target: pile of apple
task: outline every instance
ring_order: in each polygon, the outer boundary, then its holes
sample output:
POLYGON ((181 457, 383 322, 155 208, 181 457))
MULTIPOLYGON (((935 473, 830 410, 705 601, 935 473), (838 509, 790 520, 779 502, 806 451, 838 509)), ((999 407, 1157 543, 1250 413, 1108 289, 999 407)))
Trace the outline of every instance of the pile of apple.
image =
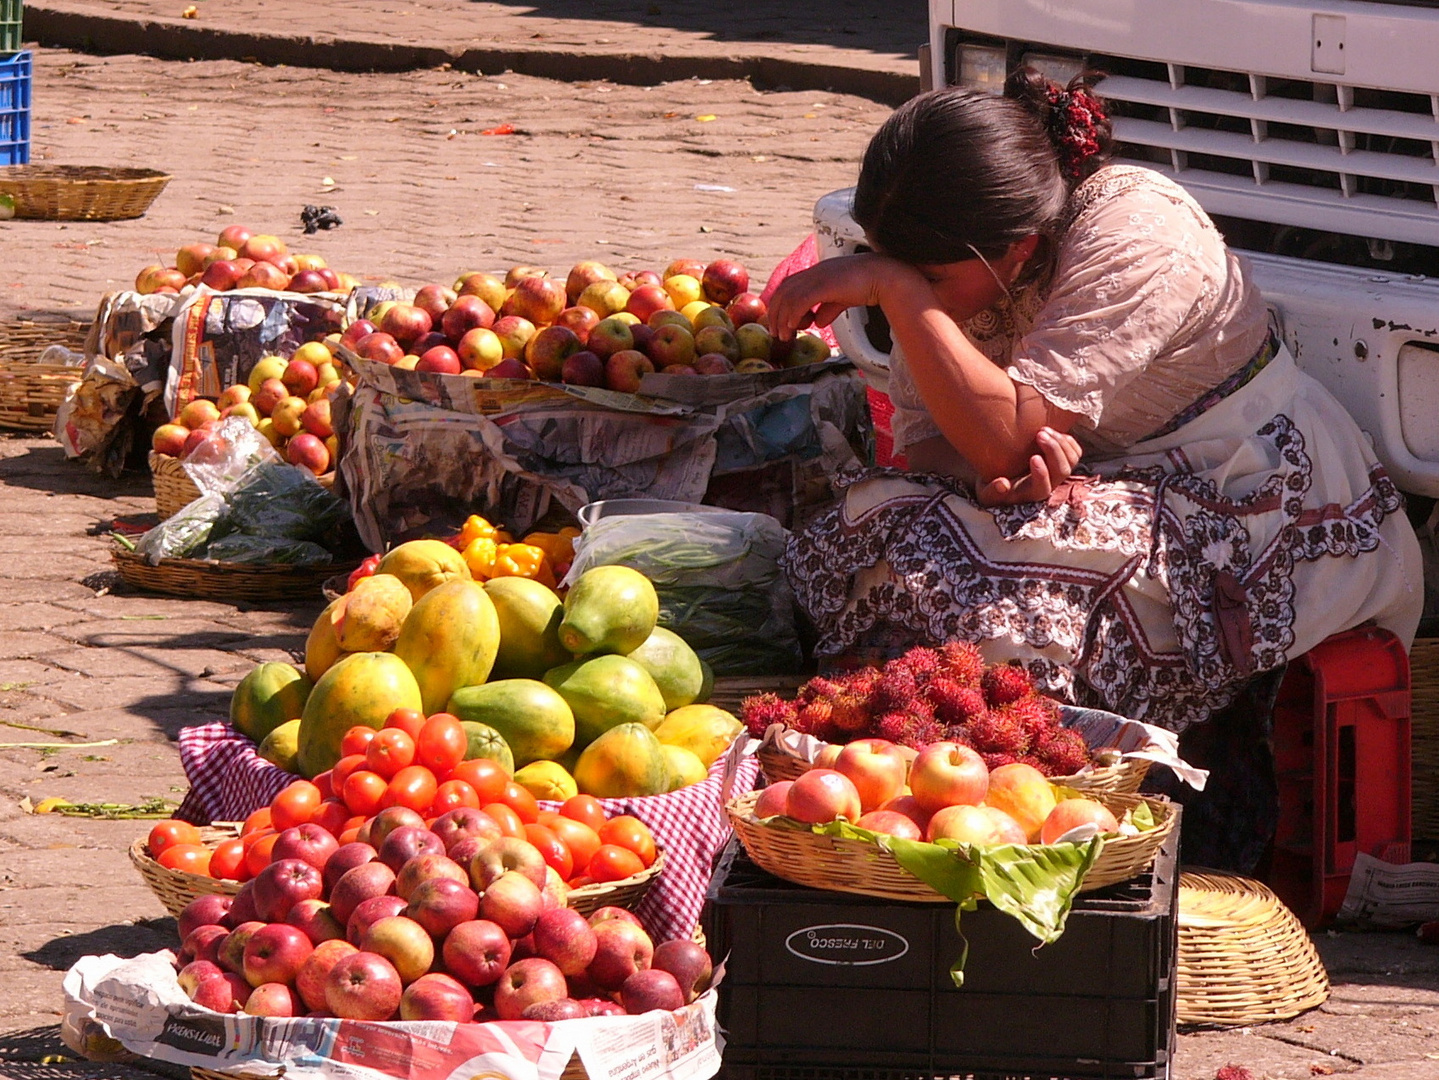
POLYGON ((488 815, 468 807, 448 812, 429 824, 406 807, 392 806, 366 823, 362 838, 343 844, 317 823, 294 825, 274 835, 268 863, 233 898, 207 894, 192 901, 180 915, 179 983, 192 1000, 216 1011, 268 1016, 329 1016, 361 1020, 555 1020, 681 1008, 708 988, 713 968, 707 952, 690 939, 655 945, 636 917, 620 907, 602 907, 587 917, 566 905, 566 889, 540 849, 523 839, 505 835, 488 815))
POLYGON ((219 234, 216 244, 196 243, 179 248, 173 266, 157 264, 145 267, 137 276, 134 289, 143 294, 177 294, 187 287, 202 284, 216 291, 249 288, 258 288, 299 293, 325 293, 348 292, 359 283, 353 276, 331 270, 322 257, 311 254, 291 254, 286 244, 276 236, 256 233, 242 225, 230 225, 219 234))
POLYGON ((1137 830, 1131 824, 1122 825, 1104 804, 1087 798, 1062 798, 1046 777, 1030 763, 1014 762, 989 770, 980 755, 967 745, 946 741, 932 744, 914 753, 883 739, 869 738, 829 748, 815 766, 795 780, 775 783, 761 791, 753 815, 761 819, 780 815, 807 824, 822 824, 843 819, 873 832, 915 840, 950 839, 974 845, 1056 843, 1137 830))
POLYGON ((587 261, 574 265, 563 282, 534 267, 514 267, 503 277, 477 272, 463 274, 451 289, 433 283, 420 288, 411 303, 383 301, 346 329, 341 340, 362 357, 404 368, 488 378, 531 379, 635 392, 643 375, 658 371, 670 374, 757 373, 827 360, 832 353, 819 336, 805 333, 782 343, 766 329, 766 304, 749 289, 749 272, 733 259, 672 261, 662 274, 648 270, 620 276, 599 262, 587 261))
POLYGON ((288 360, 278 356, 263 357, 254 365, 247 382, 226 388, 215 403, 201 397, 186 404, 174 422, 157 427, 152 437, 152 450, 182 459, 212 435, 220 420, 237 415, 248 421, 292 464, 309 469, 317 476, 328 472, 338 456, 338 443, 331 421, 332 391, 342 381, 332 353, 323 341, 303 343, 288 360))

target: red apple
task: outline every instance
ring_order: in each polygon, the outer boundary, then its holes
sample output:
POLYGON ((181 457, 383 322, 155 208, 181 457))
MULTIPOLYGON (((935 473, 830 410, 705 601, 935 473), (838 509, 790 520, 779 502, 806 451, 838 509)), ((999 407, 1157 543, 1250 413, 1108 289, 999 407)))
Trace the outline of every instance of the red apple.
POLYGON ((701 276, 701 281, 706 297, 712 304, 724 306, 737 296, 746 292, 749 286, 749 274, 745 267, 732 260, 718 259, 706 266, 701 276))
POLYGON ((630 295, 625 310, 639 318, 642 322, 646 322, 656 310, 674 309, 674 304, 669 295, 659 284, 645 284, 638 287, 630 295))
POLYGON ((734 373, 734 363, 727 357, 718 353, 708 353, 698 356, 692 366, 697 373, 703 375, 717 375, 734 373))
POLYGON ((672 1012, 686 1005, 686 995, 673 975, 667 971, 652 968, 632 974, 620 987, 620 1000, 629 1015, 637 1015, 658 1009, 672 1012))
POLYGON ((302 931, 314 946, 328 940, 344 939, 346 935, 344 925, 339 922, 328 903, 319 899, 302 900, 291 908, 285 919, 286 923, 302 931))
POLYGON ((432 330, 421 337, 409 347, 409 351, 418 357, 422 356, 431 349, 440 346, 449 347, 450 343, 448 338, 441 332, 437 330, 432 330))
POLYGON ((182 960, 207 960, 218 964, 220 950, 231 931, 222 926, 214 925, 195 927, 183 940, 181 951, 182 960))
POLYGON ((475 920, 478 910, 480 897, 464 882, 442 877, 422 882, 411 892, 405 914, 425 928, 435 939, 443 939, 450 930, 461 923, 475 920))
POLYGON ((281 379, 277 378, 267 378, 261 382, 259 386, 252 394, 250 402, 262 416, 268 417, 275 407, 286 398, 290 396, 289 391, 281 379))
POLYGON ((538 330, 535 324, 524 318, 512 315, 505 315, 498 319, 490 329, 500 341, 504 358, 523 358, 525 347, 538 330))
POLYGON ((374 1021, 390 1019, 398 1011, 403 989, 399 976, 392 964, 382 956, 361 951, 340 958, 332 968, 326 979, 325 998, 328 1009, 337 1018, 374 1021))
POLYGON ((522 1019, 548 1023, 564 1020, 585 1018, 590 1015, 586 1007, 573 998, 567 998, 537 1002, 526 1007, 521 1015, 522 1019))
POLYGON ((767 319, 767 308, 765 303, 756 293, 744 292, 732 298, 726 306, 726 312, 732 320, 736 328, 746 324, 765 324, 767 319))
POLYGON ((323 882, 319 869, 299 858, 285 858, 268 864, 255 878, 254 896, 256 908, 261 919, 273 922, 282 921, 294 905, 302 900, 320 898, 323 891, 323 882))
POLYGON ((298 1012, 296 996, 287 984, 282 982, 267 982, 258 986, 253 990, 244 1007, 245 1013, 253 1016, 286 1018, 296 1016, 298 1012))
POLYGON ((500 315, 513 315, 526 319, 537 326, 549 325, 568 304, 564 286, 549 278, 528 276, 520 279, 514 284, 512 293, 501 309, 500 315))
POLYGON ((230 248, 238 252, 254 234, 251 230, 242 225, 229 225, 219 233, 217 242, 219 246, 230 248))
POLYGON ((209 442, 215 426, 212 422, 189 432, 182 447, 181 458, 187 457, 209 442))
POLYGON ((755 804, 753 811, 754 817, 761 819, 785 814, 787 796, 794 782, 786 780, 769 783, 762 790, 755 804))
POLYGON ((444 856, 444 843, 424 826, 401 826, 392 830, 378 845, 379 859, 398 874, 403 865, 417 855, 428 853, 444 856))
POLYGON ((259 288, 274 291, 287 291, 290 281, 290 274, 270 261, 255 261, 242 275, 237 283, 237 289, 259 288))
POLYGON ((219 419, 220 410, 214 402, 204 398, 198 398, 186 404, 182 409, 178 418, 180 423, 189 429, 194 430, 219 419))
POLYGON ((374 861, 377 857, 377 853, 371 845, 355 841, 342 845, 330 856, 322 870, 325 893, 329 894, 334 888, 340 877, 350 869, 374 861))
POLYGON ((579 999, 579 1003, 585 1010, 587 1016, 608 1016, 625 1015, 623 1006, 610 998, 602 997, 588 997, 579 999))
POLYGON ((918 805, 932 814, 946 806, 962 804, 976 805, 983 801, 989 785, 988 770, 979 754, 969 747, 955 742, 939 742, 922 749, 910 766, 909 785, 918 805))
POLYGON ((286 445, 285 457, 290 464, 305 468, 319 477, 328 471, 331 465, 330 450, 320 438, 308 432, 302 431, 293 435, 286 445))
POLYGON ((622 320, 610 317, 601 320, 592 328, 586 343, 587 349, 603 359, 618 351, 634 348, 634 338, 629 324, 622 320))
POLYGON ((445 937, 442 949, 444 967, 453 975, 468 986, 478 987, 491 985, 496 982, 509 964, 512 950, 509 938, 503 928, 488 920, 474 920, 457 924, 445 937))
POLYGON ((429 314, 412 304, 404 303, 396 303, 385 312, 380 322, 381 330, 389 334, 402 346, 409 346, 431 330, 432 322, 429 314))
POLYGON ((296 988, 307 1008, 311 1010, 321 1010, 327 1008, 325 989, 326 981, 331 970, 340 959, 358 952, 355 946, 341 939, 320 942, 302 966, 295 980, 296 988))
POLYGON ((202 260, 202 271, 214 263, 221 261, 237 261, 238 253, 236 249, 221 245, 216 247, 202 260))
POLYGON ((482 298, 472 295, 458 296, 446 311, 438 318, 438 324, 449 340, 457 343, 471 330, 478 328, 488 329, 493 326, 496 319, 496 313, 482 298))
POLYGON ((604 372, 604 383, 609 389, 626 393, 638 393, 642 377, 655 371, 655 365, 646 355, 636 350, 622 350, 613 354, 605 361, 604 372))
POLYGON ((292 358, 287 364, 284 372, 280 377, 290 394, 302 398, 308 396, 318 385, 318 372, 314 364, 302 359, 292 358))
POLYGON ((643 924, 635 914, 627 909, 612 905, 606 905, 592 911, 588 920, 591 926, 595 927, 604 922, 614 920, 627 922, 637 927, 643 928, 643 924))
POLYGON ((193 999, 200 983, 211 978, 221 978, 224 973, 217 964, 209 960, 194 960, 184 966, 177 975, 177 982, 186 995, 193 999))
POLYGON ((314 949, 311 941, 301 930, 284 923, 271 923, 254 932, 245 945, 242 962, 244 976, 253 988, 268 982, 287 983, 294 979, 304 962, 314 949))
POLYGON ((462 840, 472 838, 487 841, 499 838, 501 834, 499 827, 491 817, 478 809, 467 807, 459 807, 442 815, 433 822, 430 828, 445 844, 447 853, 453 858, 452 848, 462 840))
POLYGON ((282 831, 277 838, 271 852, 272 863, 287 859, 299 859, 322 871, 330 858, 338 849, 339 845, 334 836, 319 826, 308 822, 282 831))
POLYGON ((436 852, 424 852, 406 861, 397 872, 395 890, 400 897, 409 900, 415 888, 421 883, 438 878, 447 878, 469 886, 469 876, 467 870, 443 854, 436 852))
POLYGON ((425 820, 419 813, 407 807, 397 805, 380 810, 369 823, 369 836, 366 842, 378 850, 391 833, 401 827, 426 828, 425 820))
POLYGON ((565 907, 544 912, 536 922, 532 931, 533 945, 536 955, 551 961, 567 976, 578 976, 584 973, 594 958, 598 945, 594 930, 583 915, 573 909, 565 907))
POLYGON ((831 822, 842 818, 851 822, 856 822, 862 813, 860 796, 852 781, 843 774, 833 769, 811 768, 794 781, 786 800, 786 815, 799 821, 812 824, 831 822))
POLYGON ((497 923, 512 937, 520 937, 530 933, 544 909, 544 902, 540 887, 518 870, 507 872, 489 884, 480 895, 479 913, 481 918, 497 923))
POLYGON ((359 943, 361 950, 376 953, 388 959, 398 973, 403 985, 410 984, 430 970, 435 958, 434 944, 428 933, 420 924, 402 915, 395 915, 375 921, 366 929, 359 943))
POLYGON ((376 332, 378 328, 374 323, 366 319, 358 319, 351 323, 341 334, 341 343, 349 347, 353 348, 357 342, 372 333, 376 332))
POLYGON ((568 986, 563 973, 550 961, 536 957, 521 960, 510 965, 495 985, 494 1008, 500 1020, 516 1020, 521 1018, 525 1009, 540 1002, 558 1000, 568 997, 568 986))
POLYGON ((459 374, 463 369, 460 359, 455 350, 444 344, 439 344, 424 351, 420 356, 415 370, 451 374, 459 374))
POLYGON ((507 286, 504 280, 491 274, 479 272, 468 272, 460 276, 453 287, 458 295, 477 295, 493 309, 497 309, 503 302, 507 286))
POLYGON ((533 373, 523 361, 513 358, 505 358, 485 371, 486 378, 531 380, 534 378, 533 373))
POLYGON ((413 302, 414 306, 426 312, 430 317, 433 326, 438 327, 442 325, 443 316, 457 299, 457 294, 452 290, 437 284, 428 284, 417 290, 413 302))
POLYGON ((543 381, 559 381, 567 359, 581 350, 581 343, 574 331, 565 326, 551 325, 539 330, 527 343, 524 352, 524 359, 537 378, 543 381))
POLYGON ((912 794, 906 794, 897 797, 884 804, 880 809, 884 811, 891 811, 902 815, 910 819, 916 826, 922 834, 927 828, 930 819, 932 815, 921 807, 912 794))
POLYGON ((342 291, 342 284, 340 275, 332 269, 328 267, 318 267, 317 271, 326 283, 327 287, 332 291, 342 291))
POLYGON ((200 283, 217 291, 228 291, 234 289, 246 272, 239 264, 230 260, 219 260, 206 267, 200 276, 200 283))
POLYGON ((232 972, 227 972, 220 976, 202 980, 191 996, 195 1004, 223 1013, 236 1013, 246 1004, 251 992, 251 987, 241 976, 232 972))
POLYGON ((605 362, 593 352, 585 350, 573 354, 564 360, 561 372, 561 380, 568 384, 597 387, 605 386, 605 362))
POLYGON ((565 286, 566 297, 569 304, 574 305, 585 288, 596 281, 617 280, 614 272, 599 262, 591 261, 581 261, 573 266, 567 276, 565 286))
POLYGON ((379 859, 350 868, 339 877, 330 893, 330 901, 335 917, 348 925, 348 921, 360 903, 371 898, 388 894, 394 885, 395 873, 379 859))
POLYGON ((605 990, 618 990, 630 976, 651 967, 654 949, 653 943, 642 927, 622 919, 614 918, 600 922, 593 927, 596 937, 596 953, 586 972, 588 978, 605 990))
POLYGON ((388 894, 363 900, 355 909, 346 924, 346 940, 358 946, 371 925, 383 919, 399 915, 407 909, 407 902, 398 896, 388 894))
POLYGON ((674 324, 665 324, 654 330, 654 334, 648 354, 660 368, 678 364, 691 364, 696 357, 694 336, 690 329, 674 324))
POLYGON ((540 889, 543 903, 543 911, 547 911, 566 907, 568 903, 569 887, 565 881, 556 870, 554 866, 547 866, 546 875, 546 884, 540 889))
POLYGON ((233 929, 237 928, 247 922, 258 921, 258 914, 255 909, 253 895, 253 879, 243 883, 233 898, 231 907, 224 920, 224 925, 233 929))
POLYGON ((1110 834, 1118 831, 1119 825, 1112 812, 1100 802, 1084 798, 1075 798, 1059 801, 1046 817, 1040 831, 1040 843, 1053 844, 1074 830, 1083 830, 1070 839, 1090 839, 1094 835, 1110 834))
POLYGON ((666 279, 681 275, 688 275, 698 280, 703 277, 705 265, 702 261, 691 259, 676 259, 667 266, 661 278, 666 279))
POLYGON ((448 974, 430 973, 422 976, 404 989, 399 1008, 401 1020, 416 1021, 445 1021, 464 1023, 471 1021, 475 1010, 475 1003, 468 989, 448 974))
POLYGON ((177 253, 175 263, 177 270, 188 278, 203 271, 205 267, 205 259, 216 250, 214 245, 202 243, 196 243, 181 247, 177 253))
POLYGON ((582 344, 586 342, 590 333, 599 321, 599 314, 590 308, 581 306, 573 306, 562 310, 555 320, 554 325, 566 327, 574 332, 582 344))
POLYGON ((833 768, 849 778, 859 793, 863 812, 873 811, 900 794, 905 785, 908 766, 907 758, 893 742, 878 738, 853 740, 841 750, 833 768))
POLYGON ((522 279, 529 277, 548 278, 549 274, 547 269, 526 265, 517 265, 511 267, 506 273, 504 284, 506 288, 514 289, 522 279))
POLYGON ((329 398, 323 397, 308 403, 301 415, 301 424, 305 431, 321 439, 328 438, 335 434, 332 419, 332 404, 329 398))
POLYGON ((693 940, 680 938, 664 942, 655 947, 652 962, 652 969, 665 971, 672 975, 684 994, 684 1003, 692 1002, 709 988, 713 973, 712 960, 705 948, 693 940))
POLYGON ((874 832, 914 840, 924 839, 924 833, 914 821, 905 815, 891 810, 876 809, 864 813, 855 824, 860 828, 874 832))
POLYGON ((155 452, 177 458, 183 454, 185 441, 190 433, 188 428, 180 424, 164 424, 157 427, 152 436, 152 448, 155 452))
POLYGON ((503 836, 489 843, 471 862, 469 868, 472 884, 481 893, 506 872, 517 871, 530 880, 538 888, 543 888, 547 863, 540 851, 527 841, 514 837, 503 836))
POLYGON ((661 369, 660 373, 668 375, 681 375, 690 376, 699 374, 693 366, 685 364, 676 364, 667 366, 661 369))
POLYGON ((239 250, 240 256, 258 261, 270 262, 277 265, 289 254, 287 246, 277 237, 267 234, 253 234, 242 245, 239 250))
POLYGON ((303 269, 291 275, 287 287, 287 291, 304 294, 311 294, 328 291, 330 286, 324 275, 317 270, 303 269))
POLYGON ((186 939, 193 930, 202 926, 224 926, 224 920, 231 908, 233 901, 231 897, 214 894, 207 894, 195 898, 186 905, 177 918, 177 931, 182 941, 186 939))
MULTIPOLYGON (((965 844, 988 845, 1000 843, 997 822, 979 806, 967 804, 951 804, 938 809, 933 815, 927 828, 925 838, 931 842, 941 838, 955 840, 965 844)), ((1022 829, 1019 842, 1024 842, 1022 829)))

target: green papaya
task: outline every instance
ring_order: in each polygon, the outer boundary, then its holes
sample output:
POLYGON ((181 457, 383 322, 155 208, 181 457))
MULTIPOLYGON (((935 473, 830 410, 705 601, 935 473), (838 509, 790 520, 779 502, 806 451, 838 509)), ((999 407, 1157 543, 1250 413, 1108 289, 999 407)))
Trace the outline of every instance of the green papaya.
POLYGON ((628 654, 641 646, 654 630, 659 614, 659 601, 653 586, 643 574, 625 566, 599 566, 586 571, 568 592, 564 602, 564 616, 558 631, 562 646, 577 656, 599 653, 628 654))
POLYGON ((570 707, 562 696, 543 682, 526 679, 509 679, 457 689, 449 699, 444 709, 464 721, 472 721, 489 726, 499 733, 512 752, 514 767, 522 767, 532 761, 557 758, 570 748, 575 738, 575 720, 570 707))
POLYGON ((314 683, 290 664, 272 661, 259 664, 245 675, 232 694, 229 715, 231 726, 258 744, 285 721, 300 718, 314 683))
POLYGON ((498 731, 486 724, 475 721, 465 720, 461 721, 467 736, 468 742, 465 760, 480 758, 490 759, 500 764, 513 776, 515 770, 514 757, 508 744, 498 731))
POLYGON ((692 704, 703 704, 708 702, 714 690, 715 680, 715 673, 713 667, 701 657, 700 662, 702 673, 702 680, 701 689, 692 704))
POLYGON ((389 652, 360 652, 345 656, 328 669, 315 685, 304 706, 299 733, 298 763, 303 776, 312 777, 332 767, 338 759, 341 739, 350 726, 362 725, 379 730, 389 715, 396 709, 422 710, 420 689, 411 670, 400 658, 389 652))
POLYGON ((455 579, 431 588, 414 604, 401 629, 392 651, 413 670, 421 692, 425 715, 440 711, 458 688, 483 684, 490 676, 499 643, 499 625, 494 606, 481 584, 469 579, 455 579))
POLYGON ((555 592, 543 583, 527 578, 513 576, 490 579, 483 586, 495 606, 500 628, 500 639, 492 676, 496 679, 521 678, 540 679, 548 669, 568 662, 572 657, 559 640, 559 627, 564 615, 563 603, 555 592))
POLYGON ((699 657, 680 636, 665 628, 657 626, 639 648, 628 654, 628 658, 641 666, 651 675, 662 694, 667 712, 692 703, 698 698, 704 683, 704 674, 699 657))
POLYGON ((604 732, 584 749, 575 765, 574 778, 579 792, 602 798, 622 798, 662 794, 673 789, 674 780, 664 748, 649 728, 637 723, 624 723, 604 732))
POLYGON ((637 723, 652 729, 663 720, 665 713, 663 696, 652 678, 642 666, 623 656, 605 654, 578 660, 547 672, 544 681, 566 701, 574 715, 576 744, 584 747, 609 729, 624 723, 637 723))

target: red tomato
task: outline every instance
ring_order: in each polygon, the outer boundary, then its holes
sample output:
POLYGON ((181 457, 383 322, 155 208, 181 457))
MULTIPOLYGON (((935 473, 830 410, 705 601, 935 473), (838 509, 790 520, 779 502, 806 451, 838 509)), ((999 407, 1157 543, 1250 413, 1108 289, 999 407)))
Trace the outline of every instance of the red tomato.
POLYGON ((322 800, 327 800, 335 797, 333 782, 333 770, 327 770, 311 778, 311 782, 320 790, 322 800))
POLYGON ((354 772, 367 769, 367 761, 364 753, 343 756, 331 770, 331 781, 336 795, 342 797, 344 783, 354 772))
POLYGON ((463 760, 468 748, 468 736, 459 719, 449 713, 436 713, 426 721, 416 740, 418 762, 440 776, 448 775, 463 760))
POLYGON ((352 815, 346 804, 340 799, 325 799, 310 818, 310 823, 315 824, 323 828, 333 836, 337 836, 344 828, 352 815))
POLYGON ((594 853, 586 869, 586 874, 596 882, 602 883, 620 880, 642 872, 645 867, 639 856, 626 848, 611 844, 602 844, 594 853))
POLYGON ((167 849, 180 845, 201 845, 201 837, 198 828, 192 824, 175 819, 166 819, 155 823, 150 832, 147 841, 148 848, 151 856, 158 860, 167 849))
POLYGON ((276 795, 270 804, 272 823, 276 830, 280 831, 306 823, 318 808, 322 800, 319 788, 308 780, 296 780, 276 795))
POLYGON ((251 845, 245 855, 245 864, 247 872, 253 877, 261 872, 264 868, 270 864, 272 851, 279 837, 279 833, 272 833, 262 838, 251 845))
POLYGON ((363 755, 376 734, 376 730, 366 725, 355 725, 348 729, 342 737, 340 745, 340 756, 345 757, 353 755, 363 755))
POLYGON ((537 823, 539 810, 536 799, 529 791, 517 783, 511 781, 506 784, 499 801, 511 807, 525 824, 537 823))
POLYGON ((189 873, 208 876, 211 856, 210 849, 199 843, 176 843, 165 849, 156 860, 164 867, 189 873))
POLYGON ((500 801, 506 784, 510 782, 510 774, 498 763, 488 758, 476 758, 462 761, 454 767, 449 779, 462 780, 476 790, 482 805, 500 801))
POLYGON ((598 835, 603 844, 616 845, 634 852, 641 860, 644 866, 648 867, 654 862, 657 853, 654 839, 649 827, 638 819, 630 815, 620 815, 609 820, 598 831, 598 835))
POLYGON ((245 851, 243 841, 238 838, 221 842, 211 853, 208 869, 211 876, 218 879, 244 880, 240 875, 244 873, 245 851))
POLYGON ((243 836, 259 829, 272 827, 271 813, 269 807, 262 807, 251 814, 245 821, 241 830, 241 835, 243 836))
POLYGON ((598 799, 590 795, 580 794, 571 797, 562 804, 559 813, 564 816, 583 823, 596 832, 606 823, 607 816, 602 805, 598 799))
POLYGON ((435 797, 431 805, 431 813, 437 816, 459 807, 479 808, 479 799, 474 789, 465 781, 452 779, 439 784, 435 797))
POLYGON ((547 863, 560 875, 562 880, 569 878, 574 871, 574 859, 567 846, 550 829, 538 824, 528 824, 524 826, 525 838, 542 853, 547 863))
POLYGON ((348 827, 337 836, 338 843, 342 846, 349 843, 357 841, 359 836, 359 826, 348 827))
POLYGON ((382 800, 382 806, 404 806, 425 816, 436 796, 438 786, 434 774, 424 766, 412 765, 401 769, 394 775, 382 800))
POLYGON ((248 852, 254 844, 258 842, 266 836, 275 835, 277 831, 268 826, 264 828, 255 830, 249 833, 242 833, 240 838, 246 852, 248 852))
POLYGON ((408 709, 396 709, 387 718, 382 729, 397 729, 405 731, 412 739, 417 738, 425 722, 425 717, 420 711, 408 709))
POLYGON ((367 770, 360 770, 351 774, 345 782, 342 793, 343 800, 352 813, 369 817, 382 808, 381 802, 388 788, 387 780, 378 774, 367 770))
POLYGON ((387 779, 391 779, 401 770, 411 765, 415 759, 415 741, 407 732, 397 728, 387 728, 378 733, 367 749, 366 760, 369 769, 387 779))
POLYGON ((572 856, 575 873, 584 873, 593 855, 602 843, 597 833, 586 824, 557 813, 547 826, 569 849, 572 856))
POLYGON ((514 809, 504 803, 495 802, 480 808, 498 824, 503 835, 525 839, 524 823, 514 809))

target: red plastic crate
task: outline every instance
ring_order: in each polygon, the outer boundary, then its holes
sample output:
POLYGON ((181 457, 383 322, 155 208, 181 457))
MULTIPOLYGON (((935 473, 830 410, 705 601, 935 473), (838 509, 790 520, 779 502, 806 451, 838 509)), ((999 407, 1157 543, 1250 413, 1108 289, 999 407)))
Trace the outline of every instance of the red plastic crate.
POLYGON ((1274 715, 1274 748, 1280 811, 1269 875, 1269 883, 1308 927, 1331 920, 1342 904, 1357 853, 1362 852, 1390 861, 1408 862, 1411 836, 1410 683, 1408 656, 1401 641, 1389 631, 1368 627, 1333 635, 1290 666, 1282 683, 1274 715))

